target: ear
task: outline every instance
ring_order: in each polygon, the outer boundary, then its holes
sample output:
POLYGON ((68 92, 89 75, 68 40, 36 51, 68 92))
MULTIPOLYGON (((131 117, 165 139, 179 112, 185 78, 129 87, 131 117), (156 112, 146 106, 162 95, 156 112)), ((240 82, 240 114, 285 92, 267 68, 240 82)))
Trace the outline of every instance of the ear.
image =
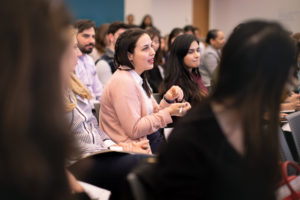
POLYGON ((129 52, 126 54, 128 54, 128 58, 131 63, 133 60, 133 54, 129 52))
POLYGON ((107 36, 109 43, 113 42, 114 38, 112 33, 109 33, 107 36))

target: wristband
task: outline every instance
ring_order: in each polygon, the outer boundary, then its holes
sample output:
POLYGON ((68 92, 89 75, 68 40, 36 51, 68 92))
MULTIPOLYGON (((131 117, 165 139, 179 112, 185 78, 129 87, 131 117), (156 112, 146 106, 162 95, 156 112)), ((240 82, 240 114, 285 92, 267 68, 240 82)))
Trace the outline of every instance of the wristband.
POLYGON ((164 95, 163 99, 169 104, 171 104, 175 102, 175 100, 168 100, 164 95))

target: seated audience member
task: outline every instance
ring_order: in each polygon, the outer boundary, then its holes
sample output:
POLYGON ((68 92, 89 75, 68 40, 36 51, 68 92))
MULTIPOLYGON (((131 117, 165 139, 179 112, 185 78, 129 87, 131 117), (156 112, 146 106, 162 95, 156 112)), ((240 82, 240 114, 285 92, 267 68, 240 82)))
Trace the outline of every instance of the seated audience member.
POLYGON ((170 33, 168 39, 167 47, 168 51, 166 52, 165 59, 165 66, 167 62, 169 57, 170 53, 171 46, 174 41, 176 38, 177 37, 184 34, 184 30, 180 28, 174 28, 170 33))
POLYGON ((78 46, 82 54, 79 58, 78 63, 75 70, 75 74, 79 79, 86 87, 92 96, 90 103, 93 108, 95 103, 100 101, 102 92, 102 85, 97 76, 95 65, 93 59, 89 55, 92 51, 95 44, 95 25, 93 21, 89 20, 77 20, 73 25, 78 32, 77 36, 78 46))
POLYGON ((188 34, 193 35, 194 34, 193 31, 194 30, 192 25, 186 25, 183 29, 185 34, 188 34))
POLYGON ((155 55, 153 69, 147 71, 147 79, 151 87, 153 93, 158 93, 160 85, 164 77, 164 70, 162 66, 162 54, 160 48, 160 32, 157 30, 153 28, 149 28, 147 29, 146 30, 147 34, 149 35, 152 41, 152 46, 155 52, 155 55))
POLYGON ((197 27, 193 27, 193 34, 197 39, 199 41, 200 53, 200 54, 204 53, 205 47, 205 45, 200 36, 200 29, 197 27))
POLYGON ((105 85, 112 75, 116 70, 116 68, 114 64, 115 44, 118 38, 128 27, 127 25, 121 22, 113 22, 109 27, 106 34, 108 38, 108 45, 105 50, 105 52, 101 58, 95 62, 97 75, 102 84, 105 85))
POLYGON ((180 28, 176 28, 172 29, 172 30, 169 35, 168 42, 168 50, 170 51, 172 43, 173 43, 176 38, 177 37, 184 34, 184 30, 180 28))
POLYGON ((100 130, 97 121, 92 112, 89 104, 85 102, 85 99, 91 98, 91 96, 85 87, 71 71, 74 71, 79 57, 81 53, 77 46, 76 35, 77 34, 73 33, 73 40, 69 46, 68 53, 64 58, 66 63, 65 66, 69 69, 69 73, 66 76, 70 79, 69 87, 66 91, 65 100, 67 115, 71 125, 72 131, 76 140, 79 154, 72 158, 72 162, 76 161, 76 163, 70 166, 70 170, 82 180, 89 183, 105 188, 112 191, 112 198, 116 199, 116 195, 121 185, 129 171, 142 159, 149 157, 143 154, 149 154, 150 150, 148 141, 125 143, 121 143, 117 144, 111 141, 109 137, 104 132, 100 130), (142 153, 142 154, 130 154, 116 152, 108 154, 100 154, 109 149, 142 153), (86 163, 86 159, 80 159, 95 154, 97 154, 91 157, 92 161, 90 165, 87 169, 83 167, 86 163), (78 168, 82 170, 83 175, 77 172, 78 168))
POLYGON ((117 143, 123 142, 140 141, 147 140, 147 135, 149 139, 152 151, 155 154, 163 140, 163 136, 157 131, 160 128, 164 128, 167 124, 172 122, 171 116, 182 116, 185 112, 191 108, 189 102, 183 103, 174 103, 176 100, 181 101, 183 98, 183 92, 179 87, 174 86, 166 92, 163 100, 158 105, 152 95, 144 72, 153 68, 155 52, 152 47, 152 42, 149 36, 144 30, 138 29, 133 29, 125 32, 120 36, 116 44, 115 61, 118 69, 113 75, 107 84, 103 92, 101 103, 99 118, 99 125, 102 130, 109 135, 112 140, 117 143))
POLYGON ((140 26, 141 29, 154 28, 151 15, 148 14, 144 16, 142 20, 142 22, 140 26))
POLYGON ((131 14, 127 15, 127 19, 126 17, 127 21, 127 24, 130 25, 134 25, 134 18, 133 14, 131 14))
POLYGON ((106 34, 109 26, 111 25, 109 23, 105 23, 96 28, 95 39, 95 47, 90 54, 94 61, 95 62, 102 57, 105 52, 105 48, 107 47, 108 43, 108 39, 106 34))
POLYGON ((63 85, 64 81, 61 60, 67 46, 67 39, 64 34, 70 22, 70 18, 68 12, 62 5, 58 4, 51 6, 50 1, 30 0, 25 1, 11 0, 2 4, 0 8, 1 16, 7 19, 2 22, 0 35, 2 44, 0 49, 2 65, 0 71, 1 88, 0 115, 0 152, 1 158, 0 183, 1 199, 59 200, 72 199, 70 191, 76 188, 70 188, 65 169, 65 163, 73 149, 69 131, 64 117, 63 100, 63 85))
POLYGON ((290 37, 287 31, 282 28, 278 23, 261 21, 249 21, 241 25, 233 31, 224 47, 220 63, 218 78, 215 88, 210 98, 198 106, 193 108, 176 127, 168 139, 168 144, 160 152, 157 163, 150 171, 138 174, 139 178, 150 187, 154 199, 221 199, 248 200, 256 199, 260 200, 275 199, 275 191, 280 180, 278 137, 279 113, 282 96, 286 91, 288 82, 290 82, 295 69, 296 55, 295 43, 290 37), (268 114, 268 119, 264 118, 268 114))
POLYGON ((225 41, 224 39, 224 35, 222 31, 215 29, 214 30, 210 30, 207 34, 206 42, 208 45, 205 49, 205 50, 201 56, 200 66, 199 68, 202 78, 203 82, 206 87, 211 87, 211 81, 213 77, 213 73, 216 69, 220 61, 221 51, 225 41))
POLYGON ((196 37, 192 35, 184 34, 185 35, 178 36, 173 43, 170 50, 170 55, 167 64, 165 72, 165 78, 162 85, 161 89, 161 93, 164 93, 172 87, 172 85, 178 85, 183 90, 184 94, 184 99, 192 104, 192 106, 202 101, 204 97, 208 96, 208 91, 202 82, 200 73, 198 69, 200 62, 200 52, 199 43, 196 37))

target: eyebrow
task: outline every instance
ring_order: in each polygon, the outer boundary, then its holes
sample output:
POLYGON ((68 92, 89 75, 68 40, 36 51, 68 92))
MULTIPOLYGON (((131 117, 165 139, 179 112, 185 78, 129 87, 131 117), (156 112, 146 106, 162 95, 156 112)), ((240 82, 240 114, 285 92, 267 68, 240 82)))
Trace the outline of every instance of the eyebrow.
POLYGON ((143 48, 151 46, 151 44, 149 45, 150 44, 146 44, 141 47, 143 48))

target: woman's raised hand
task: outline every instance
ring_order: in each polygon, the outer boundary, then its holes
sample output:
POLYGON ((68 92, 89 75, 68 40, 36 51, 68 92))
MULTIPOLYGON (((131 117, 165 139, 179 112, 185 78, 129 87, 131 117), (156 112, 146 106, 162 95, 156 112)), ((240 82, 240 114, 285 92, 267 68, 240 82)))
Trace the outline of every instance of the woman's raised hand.
POLYGON ((183 103, 176 103, 172 104, 167 108, 171 116, 181 116, 185 115, 187 111, 191 109, 191 106, 189 102, 185 102, 183 103))
POLYGON ((176 99, 179 103, 180 102, 183 100, 184 96, 184 94, 182 90, 179 86, 173 86, 165 93, 164 98, 170 101, 174 101, 175 103, 176 99))

